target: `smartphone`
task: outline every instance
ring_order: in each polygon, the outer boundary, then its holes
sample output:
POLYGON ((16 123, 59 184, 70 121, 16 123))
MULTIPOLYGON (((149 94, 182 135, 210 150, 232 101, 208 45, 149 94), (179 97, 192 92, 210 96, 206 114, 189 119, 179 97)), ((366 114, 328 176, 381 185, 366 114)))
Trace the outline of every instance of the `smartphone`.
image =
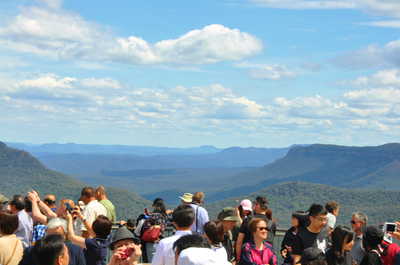
POLYGON ((69 203, 65 203, 66 210, 71 214, 71 208, 69 203))

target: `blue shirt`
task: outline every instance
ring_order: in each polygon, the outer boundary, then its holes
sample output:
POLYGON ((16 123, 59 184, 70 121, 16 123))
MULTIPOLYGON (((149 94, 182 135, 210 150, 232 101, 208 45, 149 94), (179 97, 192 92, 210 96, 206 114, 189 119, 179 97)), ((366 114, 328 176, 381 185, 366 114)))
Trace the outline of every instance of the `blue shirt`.
POLYGON ((208 222, 209 220, 208 214, 206 210, 197 203, 191 203, 190 206, 194 209, 196 217, 194 222, 190 229, 192 232, 193 233, 198 232, 196 233, 204 234, 204 224, 208 222))
POLYGON ((46 227, 45 225, 41 224, 40 225, 36 225, 33 229, 33 233, 32 240, 31 239, 32 243, 34 241, 35 242, 42 238, 46 233, 45 231, 46 227))
POLYGON ((26 210, 22 210, 18 212, 19 225, 18 228, 15 233, 18 238, 22 241, 24 249, 30 246, 30 244, 33 232, 33 222, 31 218, 25 211, 26 210))

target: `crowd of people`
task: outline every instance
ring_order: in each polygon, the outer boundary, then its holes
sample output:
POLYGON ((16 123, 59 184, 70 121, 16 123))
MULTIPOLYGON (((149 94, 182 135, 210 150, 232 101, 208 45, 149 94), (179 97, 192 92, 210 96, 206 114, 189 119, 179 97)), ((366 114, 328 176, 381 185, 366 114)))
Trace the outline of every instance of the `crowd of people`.
POLYGON ((367 226, 368 218, 364 212, 353 212, 349 227, 345 225, 336 225, 336 218, 339 214, 340 204, 334 201, 327 202, 325 206, 315 203, 311 205, 307 211, 296 211, 292 214, 291 227, 286 232, 279 249, 274 249, 274 240, 277 229, 267 198, 259 195, 253 202, 247 199, 243 200, 236 208, 230 207, 222 208, 216 220, 210 220, 207 210, 203 207, 204 197, 203 192, 187 193, 180 197, 181 204, 173 210, 167 210, 163 199, 157 197, 153 202, 151 211, 146 208, 138 217, 119 222, 119 228, 113 231, 111 226, 117 224, 114 204, 107 199, 105 186, 100 186, 95 189, 88 187, 82 189, 80 198, 75 202, 70 199, 61 199, 58 204, 54 195, 46 195, 43 199, 34 191, 28 191, 26 197, 15 195, 9 200, 0 194, 0 264, 7 265, 27 264, 48 265, 56 264, 103 265, 123 265, 145 263, 154 265, 235 264, 240 265, 277 264, 277 254, 283 258, 283 265, 293 264, 364 265, 400 265, 400 247, 392 241, 392 237, 400 240, 400 231, 396 229, 388 231, 377 226, 367 226), (164 232, 167 226, 173 227, 173 236, 166 236, 164 232))

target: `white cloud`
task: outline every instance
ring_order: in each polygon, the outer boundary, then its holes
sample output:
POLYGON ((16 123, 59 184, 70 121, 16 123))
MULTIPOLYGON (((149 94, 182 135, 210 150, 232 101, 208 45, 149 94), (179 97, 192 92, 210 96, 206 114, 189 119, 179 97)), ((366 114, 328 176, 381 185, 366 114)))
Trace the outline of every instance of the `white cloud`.
POLYGON ((250 72, 250 77, 254 79, 277 80, 284 79, 294 79, 299 78, 297 74, 287 69, 285 66, 277 64, 273 64, 273 65, 257 69, 251 69, 250 72))
POLYGON ((400 11, 400 2, 396 0, 356 0, 355 3, 356 1, 357 8, 364 10, 366 12, 376 15, 382 16, 386 16, 400 18, 399 9, 400 11))
POLYGON ((320 1, 298 0, 249 0, 255 3, 260 6, 277 8, 292 9, 352 9, 356 8, 355 2, 350 0, 325 1, 320 1))
POLYGON ((206 26, 202 29, 193 30, 176 39, 163 40, 152 44, 139 37, 133 36, 123 38, 115 36, 110 30, 104 29, 97 23, 86 21, 81 15, 61 9, 62 1, 39 0, 40 6, 22 6, 20 14, 7 24, 0 26, 0 47, 27 53, 32 53, 67 60, 76 60, 94 62, 114 62, 143 65, 161 63, 176 65, 191 65, 217 63, 223 61, 238 61, 261 52, 263 48, 263 43, 259 38, 238 29, 231 29, 217 24, 206 26))
POLYGON ((400 20, 392 20, 388 21, 376 21, 370 22, 358 23, 361 25, 373 26, 380 27, 396 28, 400 28, 400 20))

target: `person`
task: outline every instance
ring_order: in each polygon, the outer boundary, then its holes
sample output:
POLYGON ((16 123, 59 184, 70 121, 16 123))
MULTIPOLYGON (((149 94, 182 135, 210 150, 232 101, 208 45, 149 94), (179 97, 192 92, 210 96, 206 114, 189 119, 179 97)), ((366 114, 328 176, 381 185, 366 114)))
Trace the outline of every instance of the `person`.
MULTIPOLYGON (((73 219, 71 214, 67 211, 65 214, 65 218, 68 222, 68 238, 75 244, 83 248, 86 265, 102 265, 107 255, 107 250, 109 242, 108 243, 107 238, 111 231, 112 224, 109 218, 103 215, 98 216, 92 225, 86 220, 83 223, 86 229, 94 238, 85 238, 75 235, 73 227, 73 219)), ((83 220, 83 216, 78 207, 76 207, 71 213, 79 218, 83 220)))
POLYGON ((380 257, 380 254, 378 250, 379 248, 379 244, 382 242, 384 235, 383 231, 378 227, 376 226, 362 226, 361 231, 363 235, 363 249, 364 247, 366 253, 360 264, 361 265, 382 265, 382 261, 380 257))
MULTIPOLYGON (((264 196, 259 196, 254 200, 253 206, 254 218, 264 218, 269 228, 271 229, 267 236, 266 242, 273 246, 273 241, 276 231, 276 224, 265 215, 268 209, 268 199, 264 196)), ((248 218, 245 218, 240 228, 238 238, 236 244, 236 249, 238 256, 240 252, 243 244, 247 242, 251 239, 252 233, 246 228, 252 217, 248 218)))
POLYGON ((106 194, 106 190, 104 186, 97 186, 95 190, 95 197, 98 202, 104 206, 107 212, 107 214, 106 216, 111 220, 112 224, 116 224, 116 217, 115 208, 112 202, 107 198, 106 194))
POLYGON ((338 202, 334 201, 328 201, 325 206, 328 212, 327 217, 328 218, 327 220, 326 227, 329 231, 329 235, 331 235, 333 230, 336 223, 336 219, 338 215, 339 211, 340 205, 338 202))
POLYGON ((268 208, 266 212, 265 213, 265 214, 267 217, 268 218, 274 222, 275 224, 276 222, 276 221, 272 216, 272 209, 270 208, 268 208))
POLYGON ((304 250, 309 247, 319 248, 324 254, 328 248, 329 236, 329 231, 325 227, 327 220, 327 211, 323 205, 315 203, 310 206, 308 211, 309 215, 310 223, 306 228, 299 231, 294 240, 292 248, 292 252, 294 263, 296 263, 299 261, 304 250))
POLYGON ((194 196, 190 193, 183 193, 185 194, 181 197, 180 195, 179 197, 181 200, 182 204, 190 205, 192 201, 193 197, 194 196))
POLYGON ((336 227, 332 233, 332 245, 330 249, 326 253, 325 258, 328 265, 351 265, 353 264, 351 255, 350 251, 354 243, 353 239, 354 237, 354 233, 351 228, 343 225, 339 225, 341 226, 336 227))
MULTIPOLYGON (((50 220, 47 224, 46 229, 46 235, 55 234, 61 235, 65 242, 68 231, 67 232, 68 227, 67 220, 56 217, 50 220)), ((65 243, 68 249, 69 257, 69 265, 86 265, 83 252, 82 248, 72 243, 65 243)), ((37 265, 37 264, 34 258, 34 254, 33 250, 34 246, 30 246, 24 250, 24 253, 22 259, 18 265, 37 265)))
POLYGON ((209 265, 213 264, 217 265, 221 265, 225 264, 229 265, 230 263, 211 249, 210 248, 210 244, 206 238, 200 234, 196 233, 183 236, 176 240, 173 245, 173 249, 175 253, 175 265, 209 265))
POLYGON ((54 212, 56 213, 57 209, 56 203, 56 199, 54 195, 48 194, 50 195, 46 195, 43 200, 44 204, 48 207, 54 212))
POLYGON ((224 227, 220 221, 214 221, 212 220, 205 223, 204 228, 204 235, 210 243, 211 249, 223 258, 223 260, 228 260, 226 249, 224 247, 222 243, 224 236, 224 227))
POLYGON ((98 216, 102 215, 107 216, 107 212, 106 208, 95 199, 94 190, 90 187, 86 187, 81 191, 82 201, 85 203, 86 207, 82 210, 83 220, 79 219, 76 220, 76 227, 75 234, 82 237, 87 238, 90 236, 83 223, 86 219, 90 225, 91 224, 96 220, 98 216))
POLYGON ((304 250, 301 256, 301 258, 297 263, 297 264, 306 265, 327 265, 325 258, 324 252, 321 249, 317 248, 309 247, 304 250))
POLYGON ((379 245, 379 252, 380 252, 383 265, 400 265, 400 246, 390 240, 386 239, 386 237, 385 236, 383 240, 379 245))
POLYGON ((125 227, 120 227, 115 233, 108 246, 108 247, 112 252, 112 256, 108 265, 137 265, 138 261, 142 254, 140 242, 140 239, 136 237, 125 227), (128 253, 131 255, 126 255, 128 253))
POLYGON ((201 206, 203 204, 204 200, 204 193, 200 191, 197 192, 192 195, 192 201, 190 205, 195 210, 196 216, 194 224, 191 228, 192 233, 197 233, 204 234, 204 224, 209 221, 209 218, 207 210, 201 206))
POLYGON ((14 195, 10 202, 9 201, 10 210, 15 212, 18 214, 18 218, 19 222, 18 228, 15 232, 16 235, 22 242, 24 249, 30 246, 30 244, 33 232, 33 222, 29 215, 25 212, 24 207, 25 209, 25 202, 24 198, 20 195, 14 195))
POLYGON ((119 227, 125 226, 126 228, 134 234, 134 232, 136 228, 136 223, 137 225, 136 219, 132 218, 131 218, 126 221, 120 221, 120 223, 119 227))
POLYGON ((46 226, 40 223, 33 228, 33 233, 31 241, 31 245, 33 245, 40 239, 45 236, 46 233, 45 232, 46 226))
POLYGON ((193 224, 195 219, 195 213, 193 209, 190 205, 182 204, 173 210, 172 216, 174 224, 177 230, 173 236, 165 238, 160 241, 152 261, 151 265, 173 265, 174 261, 173 244, 177 240, 182 236, 189 234, 191 234, 190 228, 193 224))
POLYGON ((34 256, 36 261, 38 265, 69 265, 69 253, 67 248, 61 235, 57 234, 49 234, 44 237, 37 242, 33 248, 34 256))
POLYGON ((239 219, 239 218, 235 209, 231 207, 226 207, 219 213, 218 218, 219 220, 222 224, 224 228, 224 232, 223 245, 226 250, 228 259, 228 263, 229 262, 233 263, 236 259, 236 255, 235 246, 232 240, 233 237, 231 231, 239 219))
POLYGON ((245 199, 241 201, 240 205, 236 207, 238 218, 239 216, 239 220, 236 223, 234 227, 231 231, 232 235, 232 240, 233 242, 237 242, 237 240, 239 233, 240 227, 244 219, 249 217, 252 216, 252 204, 250 200, 246 199, 245 199))
POLYGON ((7 204, 9 201, 10 200, 3 195, 4 194, 0 194, 0 210, 4 210, 3 209, 6 203, 7 204))
POLYGON ((159 243, 163 238, 166 225, 167 221, 167 217, 166 208, 164 201, 160 198, 156 198, 153 202, 152 207, 153 205, 153 213, 149 215, 149 219, 148 226, 144 225, 144 229, 147 229, 155 225, 160 226, 160 232, 157 240, 150 242, 146 242, 146 248, 147 262, 150 263, 152 262, 154 255, 159 243))
POLYGON ((265 222, 264 218, 253 218, 248 224, 248 229, 252 232, 253 236, 249 242, 243 244, 241 252, 240 257, 239 265, 267 264, 272 265, 276 265, 276 258, 272 247, 269 243, 265 242, 267 235, 269 229, 266 222, 265 222))
POLYGON ((286 265, 293 264, 293 258, 291 254, 293 242, 295 237, 297 233, 306 227, 307 227, 308 221, 308 214, 303 211, 297 211, 292 214, 292 218, 291 220, 292 224, 291 228, 287 230, 281 244, 281 254, 284 259, 283 264, 286 265))
POLYGON ((359 264, 365 255, 366 253, 363 247, 362 240, 363 235, 361 231, 361 227, 366 226, 368 221, 368 218, 366 214, 362 212, 355 212, 352 214, 352 218, 350 222, 352 229, 355 233, 356 234, 354 238, 354 244, 351 250, 352 259, 354 263, 359 264))
POLYGON ((0 211, 0 235, 1 233, 0 242, 0 264, 17 265, 22 258, 23 254, 23 248, 22 241, 14 233, 17 229, 19 224, 18 217, 18 213, 11 211, 7 210, 5 211, 0 211))

